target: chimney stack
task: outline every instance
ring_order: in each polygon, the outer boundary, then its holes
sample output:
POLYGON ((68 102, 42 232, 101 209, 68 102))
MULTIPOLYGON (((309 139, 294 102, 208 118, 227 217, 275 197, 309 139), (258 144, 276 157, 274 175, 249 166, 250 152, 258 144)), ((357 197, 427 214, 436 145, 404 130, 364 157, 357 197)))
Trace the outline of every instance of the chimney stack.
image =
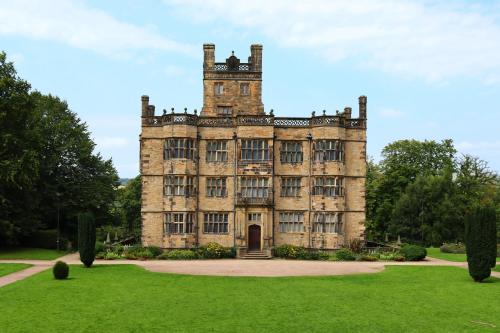
POLYGON ((366 119, 367 117, 367 97, 363 95, 359 97, 359 118, 362 119, 366 119))

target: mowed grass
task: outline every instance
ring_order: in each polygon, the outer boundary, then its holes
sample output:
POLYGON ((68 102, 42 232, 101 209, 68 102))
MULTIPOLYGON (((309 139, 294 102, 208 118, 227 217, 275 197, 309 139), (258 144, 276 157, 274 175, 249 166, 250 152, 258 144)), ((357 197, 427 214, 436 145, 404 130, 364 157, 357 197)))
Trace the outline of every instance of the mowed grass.
POLYGON ((0 259, 16 259, 39 260, 53 260, 68 253, 64 251, 59 251, 51 249, 32 248, 18 247, 12 248, 0 248, 0 259))
POLYGON ((435 258, 440 259, 457 262, 466 262, 467 260, 466 254, 462 254, 446 253, 441 252, 439 248, 427 248, 427 256, 435 258))
POLYGON ((3 276, 31 267, 32 266, 28 264, 8 263, 0 263, 0 277, 3 276))
POLYGON ((500 326, 500 279, 489 278, 486 283, 476 283, 471 280, 466 270, 454 267, 389 266, 382 273, 329 277, 291 277, 271 278, 194 276, 153 273, 132 265, 104 265, 86 269, 80 266, 70 266, 70 280, 54 280, 49 270, 0 289, 0 325, 2 333, 19 332, 258 332, 489 332, 497 331, 488 325, 500 326))

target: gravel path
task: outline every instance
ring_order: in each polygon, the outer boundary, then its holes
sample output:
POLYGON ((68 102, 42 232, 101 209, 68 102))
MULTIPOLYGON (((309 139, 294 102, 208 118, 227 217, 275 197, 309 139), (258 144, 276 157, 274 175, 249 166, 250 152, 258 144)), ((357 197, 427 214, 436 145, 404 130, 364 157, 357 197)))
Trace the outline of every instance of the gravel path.
MULTIPOLYGON (((343 275, 380 272, 387 266, 452 266, 467 269, 467 263, 453 262, 429 257, 425 260, 418 262, 345 262, 319 261, 285 260, 276 259, 270 260, 244 260, 240 259, 206 260, 177 261, 159 260, 140 261, 134 260, 96 260, 93 264, 104 265, 129 264, 140 266, 152 272, 170 273, 196 275, 231 276, 253 276, 262 277, 297 276, 343 275)), ((0 278, 0 287, 20 280, 50 268, 58 259, 70 264, 81 264, 78 253, 73 253, 52 261, 34 260, 0 260, 0 263, 26 263, 34 266, 24 270, 13 273, 0 278)), ((500 272, 492 272, 492 276, 500 278, 500 272)))

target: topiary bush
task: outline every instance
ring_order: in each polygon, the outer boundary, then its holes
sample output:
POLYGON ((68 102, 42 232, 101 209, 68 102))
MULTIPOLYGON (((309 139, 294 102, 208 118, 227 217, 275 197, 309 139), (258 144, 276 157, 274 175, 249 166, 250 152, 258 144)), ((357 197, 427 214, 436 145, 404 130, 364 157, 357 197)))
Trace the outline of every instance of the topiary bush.
POLYGON ((427 253, 426 249, 424 247, 417 245, 412 245, 408 244, 403 246, 402 246, 400 250, 400 254, 408 261, 418 261, 422 260, 426 257, 427 253))
POLYGON ((69 267, 65 262, 61 261, 58 261, 54 264, 53 269, 53 274, 54 278, 60 280, 65 279, 68 277, 69 273, 69 267))
POLYGON ((465 227, 466 249, 468 266, 470 275, 476 282, 480 282, 491 275, 491 268, 495 266, 496 262, 496 212, 493 206, 478 207, 468 215, 465 220, 465 227))
POLYGON ((464 244, 458 243, 457 244, 451 243, 446 243, 441 246, 440 247, 440 252, 445 253, 449 253, 462 254, 466 253, 466 249, 464 244))
POLYGON ((91 266, 95 258, 95 251, 96 235, 95 220, 93 214, 89 212, 79 214, 78 219, 78 246, 80 255, 80 259, 87 268, 91 266))
POLYGON ((345 261, 352 261, 356 259, 356 258, 352 251, 346 248, 341 248, 335 252, 335 255, 338 260, 345 261))

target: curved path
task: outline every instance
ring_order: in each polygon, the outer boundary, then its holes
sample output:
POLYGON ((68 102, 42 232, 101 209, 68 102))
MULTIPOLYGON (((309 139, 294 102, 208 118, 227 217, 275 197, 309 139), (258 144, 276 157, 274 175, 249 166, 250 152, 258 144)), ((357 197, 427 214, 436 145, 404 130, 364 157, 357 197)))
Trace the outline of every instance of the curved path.
MULTIPOLYGON (((164 260, 150 260, 146 261, 130 260, 96 260, 93 264, 104 265, 129 264, 140 266, 150 271, 155 272, 197 275, 274 277, 281 276, 306 276, 343 275, 380 272, 387 266, 393 265, 404 266, 453 266, 467 269, 467 263, 461 262, 454 262, 428 257, 424 261, 414 262, 361 262, 357 261, 345 262, 323 261, 283 260, 278 259, 270 260, 245 260, 237 259, 174 261, 164 260)), ((0 260, 0 263, 26 263, 34 266, 5 276, 0 277, 0 287, 6 285, 51 268, 56 260, 62 260, 69 264, 81 264, 78 253, 73 253, 52 261, 42 260, 0 260)), ((500 279, 500 272, 492 271, 491 275, 500 279)))

